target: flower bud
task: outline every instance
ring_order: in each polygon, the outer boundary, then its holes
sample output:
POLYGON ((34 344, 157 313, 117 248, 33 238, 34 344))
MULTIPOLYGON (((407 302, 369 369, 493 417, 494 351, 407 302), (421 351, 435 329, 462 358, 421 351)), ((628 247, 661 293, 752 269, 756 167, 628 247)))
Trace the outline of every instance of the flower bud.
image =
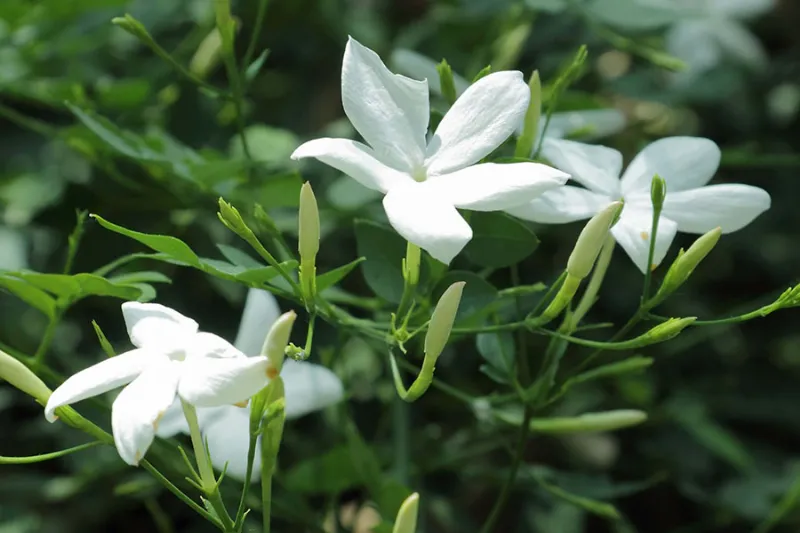
POLYGON ((137 38, 148 43, 152 42, 152 38, 142 23, 129 14, 125 14, 125 17, 116 17, 111 20, 112 24, 116 25, 137 38))
POLYGON ((530 429, 535 432, 552 434, 571 433, 590 433, 616 430, 640 424, 647 420, 647 416, 645 412, 638 410, 615 410, 597 413, 587 413, 573 417, 542 418, 531 420, 530 429))
POLYGON ((252 233, 243 220, 238 210, 230 204, 219 198, 218 202, 219 208, 218 217, 223 224, 229 229, 238 235, 243 237, 246 233, 252 233))
POLYGON ((688 317, 684 318, 671 318, 664 322, 654 327, 642 335, 631 341, 631 344, 635 347, 640 347, 669 340, 677 336, 684 329, 696 321, 698 317, 688 317))
POLYGON ((528 84, 530 91, 530 102, 524 118, 523 126, 523 130, 517 141, 514 156, 527 158, 531 157, 538 132, 538 126, 541 115, 542 95, 542 91, 541 82, 538 70, 535 70, 531 76, 528 84))
POLYGON ((569 304, 579 288, 582 279, 567 273, 563 283, 556 295, 544 311, 537 322, 540 326, 553 319, 560 314, 563 309, 569 304))
POLYGON ((393 528, 392 533, 415 533, 416 531, 418 513, 419 497, 419 493, 413 493, 405 499, 398 512, 393 528))
POLYGON ((200 44, 190 62, 188 70, 199 78, 203 79, 216 67, 221 58, 222 38, 218 28, 213 28, 200 44))
POLYGON ((706 233, 697 239, 685 252, 681 250, 676 259, 670 267, 659 290, 649 305, 652 306, 662 301, 684 283, 703 259, 707 256, 717 243, 721 235, 721 228, 718 227, 706 233))
POLYGON ((300 254, 301 261, 308 260, 313 264, 319 249, 320 237, 320 222, 317 202, 310 184, 307 182, 302 185, 300 194, 299 211, 299 241, 298 250, 300 254))
POLYGON ((38 377, 21 362, 0 350, 0 379, 5 380, 13 386, 32 397, 42 405, 46 405, 49 398, 52 392, 38 377))
POLYGON ((268 358, 270 365, 268 372, 268 378, 273 379, 280 373, 285 356, 285 350, 289 340, 296 315, 295 311, 290 311, 281 315, 272 326, 266 338, 260 353, 268 358))
POLYGON ((457 100, 457 93, 455 85, 454 76, 451 67, 444 58, 441 63, 436 67, 439 76, 441 93, 451 105, 457 100))
POLYGON ((464 281, 454 283, 449 287, 445 291, 440 298, 433 312, 424 342, 425 360, 430 361, 432 365, 442 352, 449 338, 459 305, 465 283, 464 281))
POLYGON ((605 242, 608 233, 612 226, 618 218, 623 208, 623 202, 618 201, 612 203, 589 220, 579 236, 567 263, 567 270, 568 274, 578 279, 582 279, 588 276, 605 242))
POLYGON ((660 214, 662 210, 666 194, 666 181, 657 174, 653 176, 651 183, 651 200, 653 208, 656 213, 660 214))

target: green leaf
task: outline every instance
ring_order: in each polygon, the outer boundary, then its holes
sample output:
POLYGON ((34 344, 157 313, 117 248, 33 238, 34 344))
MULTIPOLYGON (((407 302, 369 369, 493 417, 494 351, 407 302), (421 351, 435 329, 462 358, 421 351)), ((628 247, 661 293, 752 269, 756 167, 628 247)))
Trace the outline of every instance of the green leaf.
POLYGON ((457 323, 468 321, 476 321, 490 309, 490 305, 498 298, 498 291, 489 283, 476 274, 466 271, 451 271, 439 281, 435 295, 439 296, 453 283, 460 281, 466 282, 456 318, 457 323))
POLYGON ((303 494, 326 494, 335 495, 352 488, 358 487, 362 482, 361 474, 352 461, 351 452, 348 446, 339 446, 321 455, 302 461, 285 473, 284 482, 289 490, 303 494))
POLYGON ((200 261, 197 255, 193 252, 189 246, 182 241, 174 237, 161 235, 146 234, 127 229, 107 221, 98 215, 92 213, 91 217, 98 221, 99 224, 105 228, 133 239, 156 251, 195 267, 200 267, 200 261))
POLYGON ((562 393, 573 386, 590 381, 596 380, 618 375, 642 371, 652 365, 653 359, 647 357, 635 356, 623 361, 603 365, 567 379, 563 385, 561 391, 562 393))
POLYGON ((237 248, 223 244, 216 244, 217 247, 225 258, 232 264, 244 267, 248 269, 259 268, 265 266, 264 264, 255 259, 245 252, 237 248))
POLYGON ((521 222, 502 213, 486 212, 476 212, 471 214, 470 221, 473 232, 473 237, 464 250, 470 260, 479 266, 495 268, 504 268, 518 263, 534 252, 540 242, 535 234, 521 222))
POLYGON ((141 295, 141 291, 134 286, 122 283, 116 283, 94 274, 82 273, 70 276, 61 274, 45 274, 33 272, 22 272, 13 274, 36 287, 57 296, 74 300, 88 296, 105 296, 114 297, 126 300, 137 300, 141 295))
POLYGON ((368 188, 348 176, 342 176, 334 181, 326 190, 326 195, 330 204, 336 208, 343 211, 355 211, 361 208, 367 204, 375 201, 382 197, 381 193, 368 188))
POLYGON ((55 300, 45 292, 35 287, 20 279, 5 275, 0 275, 0 286, 15 295, 28 304, 44 313, 48 318, 52 318, 55 313, 55 300))
POLYGON ((90 130, 104 142, 122 154, 137 160, 158 161, 164 161, 163 156, 152 150, 140 136, 123 130, 104 117, 90 111, 83 110, 69 102, 65 102, 66 107, 90 130))
POLYGON ((534 473, 532 477, 538 484, 542 488, 550 494, 569 503, 596 515, 618 521, 621 517, 615 506, 608 503, 595 500, 588 498, 569 492, 558 486, 546 480, 543 475, 538 475, 534 473))
POLYGON ((116 352, 113 347, 110 343, 100 327, 93 319, 92 325, 97 336, 101 346, 105 353, 109 358, 115 356, 116 352))
POLYGON ((398 303, 401 299, 403 288, 403 279, 401 267, 406 250, 406 243, 398 234, 387 227, 367 220, 355 220, 355 230, 358 255, 366 258, 361 268, 366 282, 375 294, 392 303, 398 303))
MULTIPOLYGON (((259 268, 246 270, 240 273, 235 276, 236 280, 242 281, 253 284, 264 284, 275 278, 279 275, 279 271, 274 267, 269 266, 259 268)), ((296 260, 279 263, 284 270, 290 271, 296 268, 298 264, 296 260)))
POLYGON ((506 332, 500 333, 481 333, 476 336, 476 345, 479 352, 487 364, 480 367, 481 371, 495 381, 502 384, 506 384, 512 381, 515 368, 515 346, 513 334, 506 332))
POLYGON ((784 495, 774 506, 770 511, 766 519, 760 523, 753 533, 767 533, 780 523, 793 509, 797 507, 800 502, 800 474, 798 474, 788 491, 784 495))
POLYGON ((153 271, 140 271, 138 272, 134 272, 121 274, 109 277, 108 280, 116 284, 129 284, 133 285, 141 283, 170 283, 173 281, 161 272, 153 271))
POLYGON ((317 291, 320 293, 336 284, 349 274, 358 264, 359 264, 366 259, 364 257, 360 257, 355 260, 347 264, 325 273, 317 276, 316 283, 317 291))
POLYGON ((270 50, 268 49, 264 49, 259 56, 248 65, 245 71, 245 78, 248 83, 252 81, 258 75, 262 68, 269 54, 270 50))

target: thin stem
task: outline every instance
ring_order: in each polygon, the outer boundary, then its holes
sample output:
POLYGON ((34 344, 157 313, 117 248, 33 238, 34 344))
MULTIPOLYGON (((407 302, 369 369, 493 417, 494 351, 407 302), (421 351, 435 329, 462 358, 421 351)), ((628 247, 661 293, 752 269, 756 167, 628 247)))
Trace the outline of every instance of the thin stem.
POLYGON ((147 460, 143 460, 140 464, 144 469, 154 477, 171 492, 192 509, 216 526, 222 529, 223 527, 219 520, 217 519, 190 498, 164 476, 147 460))
POLYGON ((612 235, 609 234, 604 244, 597 261, 588 285, 578 305, 570 318, 570 331, 574 331, 578 326, 580 322, 595 302, 599 291, 601 287, 611 260, 616 242, 612 235))
POLYGON ((19 457, 12 457, 0 456, 0 464, 32 464, 58 458, 96 446, 105 443, 101 441, 95 441, 58 451, 38 455, 19 457))
POLYGON ((269 0, 259 0, 259 4, 254 22, 254 26, 250 38, 242 63, 243 70, 247 69, 251 62, 256 48, 261 29, 263 25, 269 0))
POLYGON ((394 461, 394 470, 397 480, 404 485, 408 485, 409 481, 410 461, 410 416, 408 404, 397 394, 393 396, 392 409, 393 433, 394 461))
POLYGON ((53 316, 51 317, 45 330, 39 345, 33 357, 33 365, 36 370, 43 365, 45 356, 53 340, 55 332, 66 309, 71 303, 71 301, 57 302, 53 316))
MULTIPOLYGON (((439 379, 434 377, 431 382, 431 386, 454 398, 470 405, 474 403, 477 398, 470 395, 446 383, 439 379)), ((404 359, 397 360, 398 365, 415 374, 419 374, 421 370, 420 368, 404 359)))
POLYGON ((407 316, 410 312, 414 302, 416 287, 418 282, 421 254, 420 248, 408 241, 407 247, 406 256, 403 262, 403 268, 404 284, 402 296, 396 314, 396 320, 401 324, 405 324, 407 316))
MULTIPOLYGON (((529 365, 527 357, 527 339, 525 329, 519 329, 517 332, 517 342, 518 346, 517 357, 517 363, 519 376, 522 383, 523 387, 529 385, 531 377, 529 365)), ((520 278, 517 264, 511 266, 510 271, 512 285, 516 287, 520 285, 520 278)), ((522 316, 522 308, 520 298, 515 296, 515 301, 516 317, 522 316)))
POLYGON ((258 436, 251 434, 249 441, 247 460, 247 464, 244 483, 235 519, 235 525, 240 529, 245 516, 245 510, 247 497, 251 483, 253 466, 258 442, 258 436))
POLYGON ((262 474, 262 490, 261 494, 262 502, 263 529, 263 533, 270 533, 271 529, 271 519, 270 521, 271 513, 272 491, 272 475, 265 478, 262 474))
POLYGON ((523 459, 525 448, 530 431, 530 422, 533 416, 533 409, 530 405, 526 404, 523 414, 523 418, 512 463, 506 480, 497 499, 494 504, 486 521, 481 529, 481 533, 493 533, 495 524, 504 508, 514 484, 523 459))
POLYGON ((650 236, 648 258, 643 286, 641 301, 642 307, 649 298, 650 289, 652 278, 652 271, 654 267, 653 262, 658 227, 660 216, 660 210, 653 209, 653 213, 650 236))
POLYGON ((550 286, 547 291, 542 297, 534 308, 529 314, 528 316, 535 316, 539 314, 544 306, 553 296, 560 287, 563 282, 566 279, 567 273, 565 269, 559 276, 550 286))
MULTIPOLYGON (((645 317, 640 308, 628 321, 625 325, 610 338, 608 342, 615 342, 621 338, 645 317)), ((578 371, 585 369, 592 362, 607 348, 601 348, 597 349, 584 359, 578 367, 578 371)))
POLYGON ((77 219, 75 228, 68 238, 68 250, 63 271, 64 275, 69 275, 71 271, 84 230, 85 225, 88 215, 88 211, 78 211, 76 217, 77 219))
POLYGON ((307 331, 307 336, 304 348, 304 358, 308 358, 311 354, 313 339, 314 332, 317 315, 316 311, 312 311, 310 315, 308 328, 307 331))

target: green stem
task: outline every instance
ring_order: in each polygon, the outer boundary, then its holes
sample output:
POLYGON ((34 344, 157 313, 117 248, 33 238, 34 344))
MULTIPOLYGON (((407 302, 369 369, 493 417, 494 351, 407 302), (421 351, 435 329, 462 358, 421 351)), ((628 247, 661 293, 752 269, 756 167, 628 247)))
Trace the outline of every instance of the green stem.
POLYGON ((259 4, 254 22, 254 26, 250 38, 242 63, 243 70, 248 68, 252 60, 258 40, 264 21, 269 0, 259 0, 259 4))
POLYGON ((51 317, 45 330, 39 345, 33 357, 33 366, 35 371, 43 365, 45 356, 53 340, 55 332, 66 309, 71 303, 69 300, 64 302, 57 302, 53 316, 51 317))
POLYGON ((68 250, 63 271, 64 275, 69 275, 73 265, 84 230, 85 225, 88 215, 88 211, 78 211, 76 216, 77 220, 75 228, 68 238, 68 250))
POLYGON ((394 470, 396 479, 406 487, 409 483, 410 461, 410 416, 408 404, 398 395, 394 395, 392 403, 392 408, 394 460, 394 470))
POLYGON ((246 501, 251 483, 255 454, 257 450, 258 439, 258 435, 250 434, 246 470, 244 483, 235 519, 235 525, 237 530, 241 530, 245 516, 246 501))
POLYGON ((653 262, 658 227, 660 216, 660 210, 654 209, 651 226, 648 258, 643 286, 641 301, 641 307, 649 300, 650 287, 652 279, 652 271, 654 267, 653 262))
POLYGON ((421 252, 420 248, 408 241, 407 246, 406 257, 403 262, 404 287, 400 302, 396 314, 396 321, 401 324, 405 325, 407 316, 411 309, 414 303, 416 287, 419 279, 419 273, 421 256, 421 252))
POLYGON ((58 451, 37 455, 21 457, 12 457, 0 456, 0 464, 32 464, 58 458, 96 446, 105 443, 101 441, 95 441, 58 451))
POLYGON ((272 491, 272 476, 266 477, 262 476, 262 491, 261 495, 262 499, 263 533, 270 533, 271 529, 271 519, 270 521, 271 513, 272 491))

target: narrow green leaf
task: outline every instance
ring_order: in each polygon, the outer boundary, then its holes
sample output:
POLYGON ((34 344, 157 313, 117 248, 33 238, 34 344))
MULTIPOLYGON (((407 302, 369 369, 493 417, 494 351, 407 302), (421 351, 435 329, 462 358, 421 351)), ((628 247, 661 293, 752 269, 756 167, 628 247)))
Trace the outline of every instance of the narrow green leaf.
MULTIPOLYGON (((249 283, 264 284, 274 279, 279 275, 279 271, 274 267, 269 266, 254 269, 250 269, 240 273, 235 276, 237 280, 249 283)), ((293 260, 280 263, 281 267, 286 271, 290 271, 297 268, 298 262, 293 260)))
POLYGON ((476 345, 479 352, 487 364, 480 367, 481 371, 495 381, 503 384, 511 382, 515 367, 515 348, 514 337, 508 332, 502 332, 500 333, 481 333, 476 336, 476 345))
POLYGON ((654 359, 641 356, 635 356, 623 361, 603 365, 567 379, 562 387, 562 393, 568 389, 578 384, 613 376, 630 373, 638 372, 652 365, 654 359))
POLYGON ((365 257, 360 257, 355 260, 347 264, 325 273, 316 277, 316 286, 319 293, 335 285, 345 277, 359 264, 363 261, 365 261, 365 257))
POLYGON ((71 103, 65 102, 67 108, 91 131, 107 144, 122 154, 138 160, 163 161, 163 157, 151 149, 143 139, 137 135, 123 130, 104 117, 90 111, 83 110, 71 103))
POLYGON ((116 352, 113 347, 110 343, 100 327, 97 322, 93 320, 92 325, 97 336, 101 346, 105 353, 109 358, 115 356, 116 352))
POLYGON ((133 285, 139 283, 170 283, 173 281, 161 272, 153 271, 139 271, 112 276, 108 278, 109 281, 120 285, 129 284, 133 285))
POLYGON ((186 263, 187 264, 199 268, 200 261, 198 257, 187 244, 180 240, 171 236, 147 234, 130 230, 107 221, 98 215, 92 213, 91 217, 98 221, 100 225, 107 229, 133 239, 158 252, 164 253, 170 257, 186 263))
POLYGON ((767 533, 780 523, 791 511, 797 507, 800 500, 800 474, 798 474, 789 489, 770 511, 768 515, 753 531, 753 533, 767 533))
POLYGON ((595 500, 571 493, 541 478, 536 478, 536 480, 541 487, 549 493, 554 496, 596 515, 618 521, 621 517, 615 506, 608 503, 595 500))
POLYGON ((265 265, 252 257, 247 253, 237 248, 223 244, 217 244, 217 247, 225 258, 232 264, 244 267, 248 269, 259 268, 264 267, 265 265))
POLYGON ((46 274, 31 272, 16 273, 15 275, 36 287, 60 297, 75 299, 91 296, 106 296, 129 300, 137 300, 141 295, 141 290, 129 284, 119 284, 102 277, 87 273, 82 273, 70 276, 61 274, 46 274))
POLYGON ((55 300, 45 292, 35 287, 20 279, 5 275, 0 275, 0 286, 15 295, 28 304, 44 313, 49 318, 53 318, 55 311, 55 300))

